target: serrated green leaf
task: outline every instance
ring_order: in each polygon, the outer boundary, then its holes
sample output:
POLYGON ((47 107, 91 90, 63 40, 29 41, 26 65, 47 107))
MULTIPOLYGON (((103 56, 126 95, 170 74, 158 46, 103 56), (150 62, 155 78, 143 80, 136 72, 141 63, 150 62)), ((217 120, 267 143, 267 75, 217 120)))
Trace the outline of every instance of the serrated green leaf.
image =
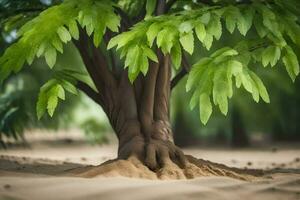
POLYGON ((219 69, 215 71, 215 74, 213 80, 214 83, 213 88, 213 102, 217 105, 219 106, 221 112, 225 115, 227 114, 228 110, 228 81, 227 70, 225 66, 223 65, 222 65, 217 68, 219 69))
POLYGON ((252 80, 249 74, 247 73, 245 72, 247 71, 242 71, 244 72, 240 74, 240 79, 241 77, 242 84, 246 91, 249 91, 247 92, 251 93, 253 92, 252 81, 252 80))
POLYGON ((38 119, 41 119, 44 114, 45 114, 47 105, 47 99, 48 101, 46 94, 44 92, 40 92, 38 98, 38 100, 36 106, 36 110, 38 119))
POLYGON ((70 41, 71 41, 72 38, 68 30, 64 27, 59 27, 57 31, 57 33, 59 36, 62 42, 66 43, 70 41))
POLYGON ((50 117, 53 117, 54 113, 55 110, 58 104, 58 100, 57 96, 53 96, 55 95, 51 96, 48 98, 47 107, 48 115, 49 113, 50 117))
POLYGON ((178 42, 176 43, 175 44, 171 50, 171 59, 174 66, 177 71, 180 68, 182 60, 182 53, 180 44, 178 42))
POLYGON ((228 17, 226 17, 226 21, 225 24, 226 22, 226 27, 228 31, 232 34, 234 31, 236 27, 236 22, 234 18, 230 16, 228 17))
POLYGON ((211 18, 211 13, 209 12, 207 12, 203 14, 199 19, 203 24, 208 24, 211 18))
POLYGON ((149 59, 157 63, 158 63, 158 60, 157 56, 153 51, 153 50, 145 46, 142 47, 144 52, 149 59))
POLYGON ((65 100, 65 93, 64 88, 60 85, 58 85, 57 88, 57 95, 61 100, 65 100))
POLYGON ((212 106, 209 95, 208 95, 205 93, 204 93, 200 95, 199 105, 200 115, 200 119, 201 121, 204 125, 207 124, 208 121, 212 113, 212 106))
POLYGON ((273 66, 277 63, 280 58, 280 53, 281 55, 280 51, 281 52, 279 47, 275 46, 270 46, 264 50, 262 54, 262 63, 265 68, 268 64, 272 64, 270 65, 273 66))
POLYGON ((265 102, 268 103, 270 102, 269 96, 266 88, 261 80, 254 72, 250 72, 250 75, 254 82, 255 82, 258 89, 260 95, 265 102))
POLYGON ((180 42, 184 50, 188 52, 188 53, 192 55, 194 51, 194 38, 192 30, 191 32, 184 34, 180 37, 180 42))
POLYGON ((52 44, 54 48, 55 46, 55 49, 61 53, 63 53, 63 45, 61 41, 60 42, 59 38, 55 37, 54 39, 53 37, 52 44))
POLYGON ((187 33, 191 32, 194 27, 193 26, 191 22, 190 21, 186 21, 182 23, 179 25, 179 31, 182 33, 187 33))
POLYGON ((283 58, 283 62, 289 75, 293 81, 295 81, 296 77, 299 73, 299 63, 296 55, 293 50, 290 46, 286 46, 285 49, 286 52, 283 58))
POLYGON ((37 57, 39 58, 40 56, 44 54, 46 47, 46 43, 41 43, 43 44, 39 45, 37 53, 37 57))
POLYGON ((210 63, 212 62, 212 59, 210 58, 202 58, 200 61, 193 65, 193 66, 190 73, 189 74, 186 86, 186 91, 190 91, 192 89, 193 85, 195 85, 197 81, 200 81, 202 75, 206 68, 208 68, 210 63))
POLYGON ((204 40, 206 36, 206 32, 204 24, 200 23, 195 27, 195 32, 199 40, 203 43, 204 40))
POLYGON ((236 23, 238 18, 239 18, 240 14, 240 12, 238 8, 233 6, 228 6, 226 9, 224 14, 225 18, 225 23, 227 30, 231 33, 233 33, 236 27, 236 23))
POLYGON ((73 84, 68 81, 64 80, 62 80, 61 83, 64 89, 69 92, 76 95, 78 94, 78 90, 77 89, 73 84))
POLYGON ((148 60, 147 55, 143 55, 142 57, 141 55, 140 69, 144 76, 146 76, 147 73, 149 68, 149 64, 148 60))
POLYGON ((212 17, 207 27, 207 31, 209 34, 210 35, 214 36, 216 40, 219 40, 222 34, 222 26, 220 20, 220 18, 218 16, 214 15, 214 17, 212 17))
POLYGON ((159 23, 154 23, 151 25, 150 26, 147 32, 146 33, 149 46, 152 47, 154 41, 157 36, 158 33, 160 32, 161 26, 159 23))
POLYGON ((238 30, 239 30, 241 34, 245 36, 251 27, 252 25, 254 14, 255 13, 252 7, 247 7, 245 10, 244 8, 241 14, 237 19, 237 24, 238 30))
POLYGON ((203 42, 203 46, 208 50, 210 50, 211 47, 213 42, 213 36, 208 34, 207 33, 203 42))
POLYGON ((255 81, 251 76, 250 74, 252 86, 252 96, 255 102, 259 102, 259 96, 260 98, 259 90, 258 86, 255 81))
POLYGON ((54 66, 56 62, 56 58, 57 54, 55 49, 51 47, 47 48, 47 49, 45 53, 45 56, 46 62, 50 68, 54 68, 52 67, 54 66))
POLYGON ((113 32, 118 32, 119 30, 120 22, 120 18, 119 16, 114 14, 115 13, 110 13, 106 15, 105 20, 102 20, 106 22, 106 24, 107 28, 113 32))
POLYGON ((69 32, 74 39, 77 40, 79 39, 79 32, 77 24, 75 20, 73 20, 68 24, 69 32))
POLYGON ((238 52, 235 50, 229 47, 224 47, 216 51, 210 56, 211 58, 224 57, 229 56, 238 55, 238 52))
POLYGON ((263 25, 262 18, 260 15, 256 15, 256 17, 254 19, 254 25, 258 34, 261 37, 259 38, 264 38, 267 34, 270 31, 263 25))

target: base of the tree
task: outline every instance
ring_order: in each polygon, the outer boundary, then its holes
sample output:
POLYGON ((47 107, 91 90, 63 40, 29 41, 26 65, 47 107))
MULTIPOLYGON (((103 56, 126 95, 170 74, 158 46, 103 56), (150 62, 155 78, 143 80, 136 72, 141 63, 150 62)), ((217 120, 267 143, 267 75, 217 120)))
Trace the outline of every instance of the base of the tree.
POLYGON ((220 176, 233 178, 243 180, 250 181, 254 180, 263 175, 263 170, 254 170, 233 168, 220 164, 215 163, 200 159, 197 159, 191 156, 187 155, 186 157, 188 162, 185 168, 181 168, 177 165, 173 163, 166 165, 160 169, 155 171, 152 171, 141 162, 137 159, 133 158, 129 158, 128 160, 111 160, 104 163, 98 166, 92 166, 81 168, 75 169, 70 172, 71 174, 76 176, 88 178, 95 177, 113 177, 120 176, 134 178, 150 179, 155 180, 159 179, 161 180, 184 179, 191 179, 199 177, 220 176))

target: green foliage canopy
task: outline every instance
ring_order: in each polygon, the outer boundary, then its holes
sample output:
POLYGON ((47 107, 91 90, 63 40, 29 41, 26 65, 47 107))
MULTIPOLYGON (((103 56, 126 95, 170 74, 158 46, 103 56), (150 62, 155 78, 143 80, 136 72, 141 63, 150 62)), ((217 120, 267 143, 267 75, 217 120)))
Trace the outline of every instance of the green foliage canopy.
MULTIPOLYGON (((232 97, 234 92, 233 82, 238 89, 242 86, 250 94, 257 103, 261 97, 266 102, 270 102, 268 93, 261 79, 256 75, 254 65, 268 66, 275 67, 281 60, 293 82, 299 73, 299 62, 294 49, 300 47, 299 4, 296 0, 286 0, 263 1, 258 0, 246 1, 235 1, 215 0, 208 4, 201 1, 176 1, 169 14, 157 16, 153 14, 157 4, 157 0, 137 1, 124 0, 120 1, 96 0, 66 0, 62 3, 46 10, 37 17, 23 26, 19 32, 20 39, 9 48, 0 59, 0 81, 6 79, 11 73, 20 71, 25 63, 31 64, 35 57, 44 56, 48 65, 52 68, 55 64, 57 52, 63 53, 63 44, 79 38, 79 26, 86 30, 87 34, 93 37, 94 46, 98 47, 107 29, 118 34, 110 40, 107 49, 109 50, 115 47, 120 53, 120 58, 125 58, 124 68, 128 68, 129 81, 134 82, 140 73, 146 76, 149 66, 149 61, 158 62, 155 49, 160 48, 165 55, 170 55, 175 70, 181 69, 182 57, 185 53, 192 55, 197 41, 211 53, 210 56, 202 58, 192 66, 188 76, 186 91, 192 91, 191 108, 199 105, 201 121, 205 124, 211 116, 213 107, 212 102, 216 105, 225 116, 228 110, 228 99, 232 97), (144 7, 146 12, 145 19, 134 25, 129 31, 123 32, 119 30, 121 18, 115 10, 120 9, 132 16, 144 7), (243 38, 238 44, 220 48, 213 52, 209 51, 213 45, 226 33, 232 34, 237 30, 243 38), (250 31, 255 33, 255 37, 250 39, 247 35, 250 31)), ((69 72, 70 80, 64 77, 54 79, 48 82, 41 90, 38 102, 37 111, 39 118, 47 111, 52 116, 60 98, 65 99, 65 90, 76 94, 76 72, 69 72)))

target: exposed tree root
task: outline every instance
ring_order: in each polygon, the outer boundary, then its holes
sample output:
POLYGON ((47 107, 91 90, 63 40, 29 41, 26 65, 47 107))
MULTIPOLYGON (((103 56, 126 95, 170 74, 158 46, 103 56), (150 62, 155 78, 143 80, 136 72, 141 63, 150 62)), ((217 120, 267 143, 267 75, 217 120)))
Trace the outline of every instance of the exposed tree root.
POLYGON ((111 160, 106 162, 99 166, 91 166, 82 168, 78 168, 68 172, 73 175, 87 178, 94 177, 108 177, 121 176, 133 178, 153 179, 151 180, 159 179, 163 180, 182 179, 190 179, 199 177, 218 176, 228 177, 243 180, 250 181, 254 180, 263 175, 263 171, 259 170, 246 170, 234 168, 231 168, 221 164, 214 163, 200 159, 197 159, 191 156, 187 155, 185 156, 188 161, 185 168, 181 168, 177 165, 172 162, 165 164, 165 166, 155 171, 152 171, 136 158, 132 157, 126 160, 111 160))

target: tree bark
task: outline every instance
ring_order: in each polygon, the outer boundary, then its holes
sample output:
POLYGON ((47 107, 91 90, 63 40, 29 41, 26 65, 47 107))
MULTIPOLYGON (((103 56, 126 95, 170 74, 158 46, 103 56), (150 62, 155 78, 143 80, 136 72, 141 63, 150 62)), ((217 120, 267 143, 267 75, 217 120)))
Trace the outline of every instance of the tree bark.
MULTIPOLYGON (((95 91, 87 85, 82 82, 78 82, 77 87, 102 107, 108 118, 119 140, 118 154, 118 158, 123 159, 127 159, 133 156, 140 160, 152 170, 162 167, 168 163, 173 162, 181 166, 185 166, 185 157, 182 151, 174 144, 169 115, 170 111, 171 75, 171 64, 169 55, 165 55, 159 50, 157 50, 158 63, 150 62, 149 71, 145 77, 140 75, 132 85, 128 78, 128 73, 125 69, 117 74, 110 70, 106 58, 100 49, 96 48, 89 37, 84 30, 80 30, 80 39, 74 42, 82 58, 88 72, 96 87, 97 91, 95 91)), ((165 9, 165 1, 159 1, 157 8, 157 15, 162 14, 165 9)))

